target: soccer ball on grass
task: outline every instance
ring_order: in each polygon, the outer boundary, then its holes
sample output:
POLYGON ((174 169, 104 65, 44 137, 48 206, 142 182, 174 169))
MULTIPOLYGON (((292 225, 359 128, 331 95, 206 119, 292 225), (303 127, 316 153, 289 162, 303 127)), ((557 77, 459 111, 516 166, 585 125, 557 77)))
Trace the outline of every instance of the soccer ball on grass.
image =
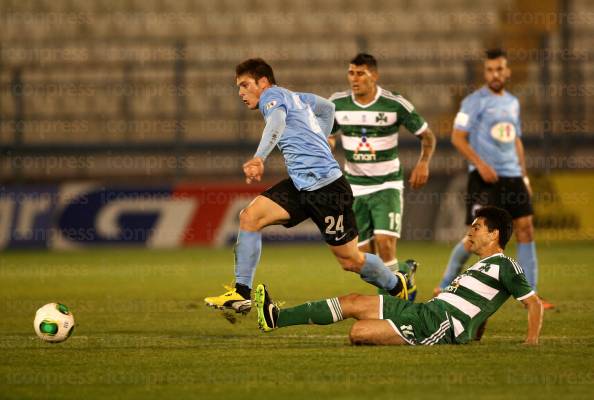
POLYGON ((67 306, 59 303, 49 303, 38 309, 34 321, 34 328, 36 333, 39 338, 47 342, 56 343, 64 341, 70 337, 74 329, 74 318, 67 306))

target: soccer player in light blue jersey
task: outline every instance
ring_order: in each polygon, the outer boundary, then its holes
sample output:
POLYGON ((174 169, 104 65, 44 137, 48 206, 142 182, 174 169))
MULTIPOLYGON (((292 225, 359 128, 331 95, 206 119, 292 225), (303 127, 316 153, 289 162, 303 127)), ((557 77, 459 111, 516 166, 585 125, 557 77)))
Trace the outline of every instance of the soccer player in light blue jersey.
MULTIPOLYGON (((466 224, 470 224, 474 218, 473 214, 476 209, 486 205, 498 206, 508 211, 512 215, 514 231, 517 243, 517 259, 524 269, 529 283, 536 291, 538 264, 534 240, 533 215, 530 184, 525 165, 524 150, 521 139, 520 105, 517 98, 504 89, 511 72, 507 64, 507 57, 504 51, 500 49, 486 51, 486 59, 484 63, 484 73, 486 85, 472 93, 465 98, 455 119, 451 142, 469 163, 469 171, 466 224)), ((436 292, 445 289, 457 275, 470 256, 469 244, 463 239, 454 248, 442 280, 436 292)), ((545 308, 552 308, 553 304, 542 301, 545 308)))
POLYGON ((289 228, 310 218, 317 225, 330 249, 343 269, 360 274, 362 279, 395 296, 407 298, 407 276, 398 271, 392 272, 377 255, 360 252, 357 245, 358 235, 354 214, 352 210, 353 194, 332 154, 327 138, 331 132, 334 120, 334 103, 313 94, 293 92, 277 85, 272 69, 263 59, 249 59, 236 66, 236 81, 241 99, 249 109, 261 111, 266 123, 260 143, 253 157, 242 166, 248 184, 260 180, 264 172, 264 162, 274 148, 278 147, 284 158, 289 177, 268 189, 255 198, 240 214, 240 227, 235 248, 235 286, 222 295, 204 298, 206 304, 219 309, 229 309, 244 313, 251 309, 251 290, 254 276, 261 252, 261 230, 267 226, 281 224, 289 228))

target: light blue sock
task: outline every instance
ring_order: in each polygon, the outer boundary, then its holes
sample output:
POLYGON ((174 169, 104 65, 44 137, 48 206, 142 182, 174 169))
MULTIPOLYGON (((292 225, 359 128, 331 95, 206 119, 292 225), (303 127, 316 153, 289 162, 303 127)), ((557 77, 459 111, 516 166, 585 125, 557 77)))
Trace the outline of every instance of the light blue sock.
POLYGON ((471 254, 465 250, 464 245, 461 240, 454 248, 451 253, 446 270, 439 286, 442 289, 446 288, 459 273, 464 265, 468 260, 471 254))
POLYGON ((525 273, 527 279, 532 288, 536 291, 537 287, 538 273, 538 262, 536 252, 535 242, 533 241, 529 243, 517 243, 517 259, 520 265, 523 269, 525 273))
POLYGON ((395 275, 389 268, 385 266, 384 262, 376 255, 368 253, 365 253, 365 263, 361 269, 360 275, 363 280, 379 288, 389 291, 395 288, 398 281, 395 275))
POLYGON ((235 275, 236 283, 252 288, 253 279, 255 274, 256 267, 260 259, 262 244, 262 237, 260 232, 252 232, 241 230, 239 230, 237 240, 235 247, 235 275))

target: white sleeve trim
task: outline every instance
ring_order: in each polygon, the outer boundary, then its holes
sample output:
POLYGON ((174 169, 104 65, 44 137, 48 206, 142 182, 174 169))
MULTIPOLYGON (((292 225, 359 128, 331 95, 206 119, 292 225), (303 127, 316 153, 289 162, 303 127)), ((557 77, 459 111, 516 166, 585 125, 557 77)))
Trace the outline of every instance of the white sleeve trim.
POLYGON ((533 291, 531 291, 527 294, 523 296, 516 298, 516 300, 521 301, 532 296, 533 295, 535 295, 535 291, 531 290, 533 291))
POLYGON ((467 127, 468 125, 469 120, 469 116, 468 114, 461 111, 457 113, 454 121, 454 125, 457 126, 467 127))
POLYGON ((378 319, 383 320, 383 295, 379 295, 379 306, 378 315, 378 319))
POLYGON ((400 238, 400 234, 396 232, 387 230, 374 229, 373 232, 375 237, 375 234, 380 234, 397 238, 400 238))
POLYGON ((425 122, 424 123, 415 133, 414 131, 414 135, 418 136, 419 135, 423 132, 428 128, 428 124, 429 123, 425 122))

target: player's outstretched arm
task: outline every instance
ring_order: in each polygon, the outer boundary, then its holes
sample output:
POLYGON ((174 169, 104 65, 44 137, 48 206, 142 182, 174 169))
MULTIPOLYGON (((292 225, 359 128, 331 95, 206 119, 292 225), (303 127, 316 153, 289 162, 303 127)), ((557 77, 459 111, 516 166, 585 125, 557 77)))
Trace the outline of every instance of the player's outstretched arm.
POLYGON ((538 345, 539 337, 542 325, 543 313, 543 309, 541 301, 536 294, 535 294, 521 301, 527 309, 528 313, 528 331, 526 339, 524 343, 528 345, 538 345))
POLYGON ((495 183, 498 179, 497 174, 493 168, 483 160, 479 156, 472 148, 469 143, 468 138, 469 132, 454 128, 451 137, 451 141, 454 147, 471 163, 476 167, 482 179, 488 183, 495 183))
POLYGON ((266 119, 266 124, 258 147, 254 156, 265 160, 270 153, 278 143, 286 126, 286 112, 282 108, 277 108, 270 113, 266 119))
POLYGON ((243 170, 246 177, 246 183, 251 183, 254 181, 260 181, 264 171, 264 162, 270 153, 278 143, 286 126, 286 113, 283 109, 279 108, 271 112, 266 119, 266 124, 259 145, 253 158, 244 163, 243 170))
POLYGON ((435 136, 431 130, 428 128, 418 135, 421 140, 421 153, 418 161, 410 176, 409 182, 414 190, 421 187, 428 181, 429 175, 429 164, 435 150, 436 144, 436 140, 435 136))

